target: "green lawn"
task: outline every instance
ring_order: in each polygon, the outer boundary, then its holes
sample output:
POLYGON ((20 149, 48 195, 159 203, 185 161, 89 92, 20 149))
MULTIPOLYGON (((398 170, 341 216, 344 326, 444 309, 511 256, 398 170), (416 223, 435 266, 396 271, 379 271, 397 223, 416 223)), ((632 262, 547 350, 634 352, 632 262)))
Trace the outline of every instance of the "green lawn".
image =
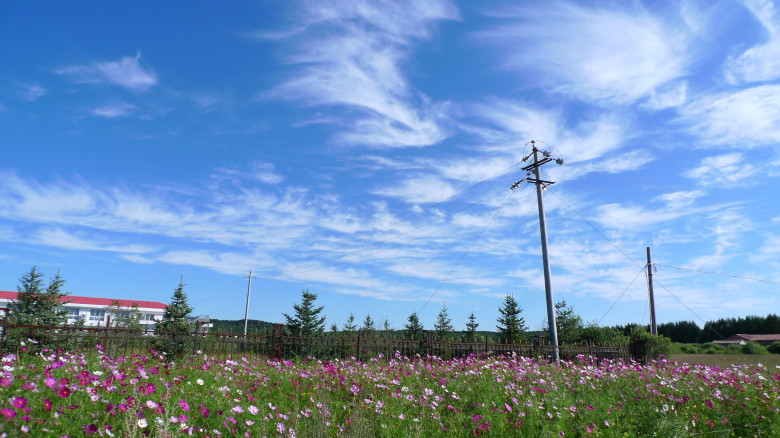
POLYGON ((731 354, 674 354, 669 356, 670 360, 682 363, 710 365, 708 366, 716 365, 720 367, 728 367, 735 364, 744 365, 757 365, 759 362, 768 368, 773 368, 780 365, 780 355, 775 354, 757 355, 731 354))

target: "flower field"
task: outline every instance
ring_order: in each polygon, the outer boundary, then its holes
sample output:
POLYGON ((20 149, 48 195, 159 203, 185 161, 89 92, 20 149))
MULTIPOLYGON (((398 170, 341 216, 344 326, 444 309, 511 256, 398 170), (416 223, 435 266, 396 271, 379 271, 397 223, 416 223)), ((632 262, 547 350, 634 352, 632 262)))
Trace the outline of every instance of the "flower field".
POLYGON ((605 360, 595 364, 584 358, 556 365, 529 358, 482 355, 447 361, 436 358, 379 357, 366 362, 334 360, 280 361, 257 357, 218 361, 202 354, 171 363, 161 355, 109 358, 96 351, 85 355, 44 350, 35 354, 29 351, 3 355, 0 382, 0 435, 5 436, 82 436, 137 437, 193 436, 300 437, 516 436, 533 437, 564 436, 773 436, 780 428, 780 370, 761 366, 725 368, 687 365, 662 361, 646 365, 605 360))

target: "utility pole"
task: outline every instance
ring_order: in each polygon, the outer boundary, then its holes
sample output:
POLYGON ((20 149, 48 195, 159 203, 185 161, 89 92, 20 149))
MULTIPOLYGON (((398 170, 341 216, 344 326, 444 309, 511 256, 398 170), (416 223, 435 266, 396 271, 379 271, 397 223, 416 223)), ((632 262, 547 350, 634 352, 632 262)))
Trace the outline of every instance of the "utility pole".
POLYGON ((248 321, 248 312, 250 300, 251 288, 251 283, 253 278, 252 273, 250 269, 249 275, 243 277, 248 279, 247 295, 246 300, 245 314, 244 323, 244 328, 243 333, 244 339, 247 335, 248 321))
POLYGON ((649 303, 651 324, 650 331, 651 335, 658 335, 655 310, 653 289, 652 270, 653 266, 651 260, 650 247, 646 247, 647 263, 647 277, 648 285, 649 303))
POLYGON ((533 163, 521 169, 527 172, 528 177, 523 180, 515 182, 510 189, 516 189, 521 182, 525 182, 532 183, 536 185, 540 231, 544 278, 548 319, 548 329, 550 341, 553 352, 553 361, 559 362, 559 355, 557 329, 556 317, 555 313, 547 244, 546 224, 543 201, 542 191, 555 182, 541 179, 540 167, 544 164, 554 161, 559 165, 563 164, 562 158, 554 159, 550 158, 551 153, 546 151, 539 151, 535 145, 535 140, 531 140, 532 152, 522 160, 526 161, 533 156, 533 163), (540 161, 539 157, 539 152, 544 156, 540 161), (532 171, 534 177, 531 177, 532 171))

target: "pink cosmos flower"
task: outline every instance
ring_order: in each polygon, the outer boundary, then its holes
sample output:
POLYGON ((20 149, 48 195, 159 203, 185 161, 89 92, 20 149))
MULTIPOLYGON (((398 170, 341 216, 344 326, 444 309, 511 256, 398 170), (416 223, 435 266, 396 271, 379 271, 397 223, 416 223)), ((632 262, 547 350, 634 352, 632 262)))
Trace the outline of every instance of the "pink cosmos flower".
POLYGON ((16 416, 16 412, 14 409, 10 409, 6 408, 1 410, 0 409, 0 414, 8 418, 13 418, 16 416))
POLYGON ((91 435, 97 432, 98 430, 97 426, 94 424, 90 424, 86 426, 85 427, 85 432, 89 435, 91 435))
POLYGON ((53 407, 53 404, 51 400, 49 399, 45 399, 43 405, 44 403, 44 409, 45 407, 46 411, 51 411, 53 407))
POLYGON ((23 409, 27 404, 27 399, 23 397, 15 397, 12 403, 15 408, 19 409, 23 409))
POLYGON ((185 411, 189 411, 190 409, 190 407, 186 400, 182 399, 179 402, 180 407, 185 411))
POLYGON ((71 390, 67 387, 62 387, 58 393, 58 395, 62 398, 67 398, 71 394, 71 390))

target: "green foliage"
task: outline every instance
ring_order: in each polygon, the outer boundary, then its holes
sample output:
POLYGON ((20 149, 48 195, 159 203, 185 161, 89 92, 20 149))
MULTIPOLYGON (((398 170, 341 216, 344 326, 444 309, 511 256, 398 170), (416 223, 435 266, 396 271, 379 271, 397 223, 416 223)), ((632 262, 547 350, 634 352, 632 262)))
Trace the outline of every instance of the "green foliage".
POLYGON ((523 311, 513 296, 507 293, 503 305, 498 309, 501 316, 497 319, 498 325, 496 326, 498 330, 501 343, 515 343, 525 339, 525 333, 527 330, 524 319, 518 315, 523 311))
POLYGON ((701 337, 702 330, 694 321, 678 321, 676 322, 663 323, 658 325, 658 332, 659 334, 670 338, 673 342, 686 343, 697 343, 701 337))
POLYGON ((65 281, 60 275, 59 271, 49 282, 48 286, 44 290, 42 278, 46 275, 38 270, 34 265, 29 272, 25 274, 19 279, 20 283, 17 287, 18 294, 16 299, 9 304, 9 318, 12 323, 22 325, 35 325, 49 327, 63 325, 67 320, 68 311, 60 306, 65 303, 64 299, 69 293, 61 291, 65 281))
POLYGON ((769 314, 765 317, 755 316, 749 316, 737 318, 722 318, 715 321, 710 321, 705 324, 700 336, 700 341, 705 342, 714 339, 727 338, 733 335, 742 333, 747 334, 767 334, 780 333, 780 317, 776 314, 769 314))
POLYGON ((111 324, 113 327, 136 330, 141 328, 140 326, 140 322, 142 315, 139 310, 137 304, 134 304, 130 310, 128 310, 122 306, 118 300, 114 300, 108 307, 107 313, 110 318, 111 324))
POLYGON ((479 325, 476 321, 476 318, 473 311, 468 318, 468 322, 466 324, 466 330, 464 333, 466 342, 476 342, 476 330, 479 325))
POLYGON ((437 316, 437 319, 434 325, 434 329, 435 335, 437 339, 445 339, 450 336, 454 328, 451 322, 451 318, 448 317, 448 311, 445 303, 442 307, 437 316))
POLYGON ((744 354, 770 354, 767 348, 755 342, 750 341, 741 346, 741 352, 744 354))
POLYGON ((416 311, 408 316, 407 320, 407 324, 404 325, 404 329, 406 333, 407 338, 413 340, 421 340, 422 338, 424 328, 422 324, 419 319, 417 312, 416 311))
POLYGON ((583 323, 582 318, 574 313, 573 308, 567 305, 566 301, 563 299, 555 303, 555 307, 557 330, 559 345, 572 344, 578 343, 582 341, 583 323))
POLYGON ((188 320, 188 316, 192 312, 192 308, 187 301, 187 296, 183 289, 185 285, 181 280, 164 312, 163 319, 157 325, 155 331, 156 342, 155 346, 171 358, 177 358, 182 356, 187 353, 192 351, 195 339, 192 333, 194 329, 192 324, 188 320))
POLYGON ((361 331, 364 335, 369 336, 373 335, 376 329, 375 327, 375 323, 370 314, 367 314, 364 319, 363 321, 363 325, 361 327, 361 331))
POLYGON ((767 349, 770 353, 775 354, 780 354, 780 341, 774 341, 773 343, 768 346, 767 345, 767 349))
POLYGON ((644 341, 644 354, 646 358, 657 358, 661 356, 668 356, 672 350, 672 343, 670 339, 666 337, 658 335, 653 335, 647 332, 645 328, 641 326, 636 326, 631 334, 631 339, 638 339, 644 341))
POLYGON ((629 337, 624 335, 620 330, 614 328, 598 326, 595 321, 590 323, 582 329, 580 337, 581 342, 585 343, 590 342, 597 345, 609 345, 624 344, 628 342, 629 337))
POLYGON ((354 314, 350 313, 350 314, 343 326, 343 330, 346 334, 350 334, 354 333, 357 329, 357 327, 354 322, 355 320, 354 314))
POLYGON ((293 306, 295 312, 294 317, 284 313, 287 328, 292 336, 306 337, 319 335, 324 332, 325 324, 325 317, 319 316, 324 308, 323 306, 315 307, 315 302, 318 295, 307 290, 302 290, 302 302, 293 306))

